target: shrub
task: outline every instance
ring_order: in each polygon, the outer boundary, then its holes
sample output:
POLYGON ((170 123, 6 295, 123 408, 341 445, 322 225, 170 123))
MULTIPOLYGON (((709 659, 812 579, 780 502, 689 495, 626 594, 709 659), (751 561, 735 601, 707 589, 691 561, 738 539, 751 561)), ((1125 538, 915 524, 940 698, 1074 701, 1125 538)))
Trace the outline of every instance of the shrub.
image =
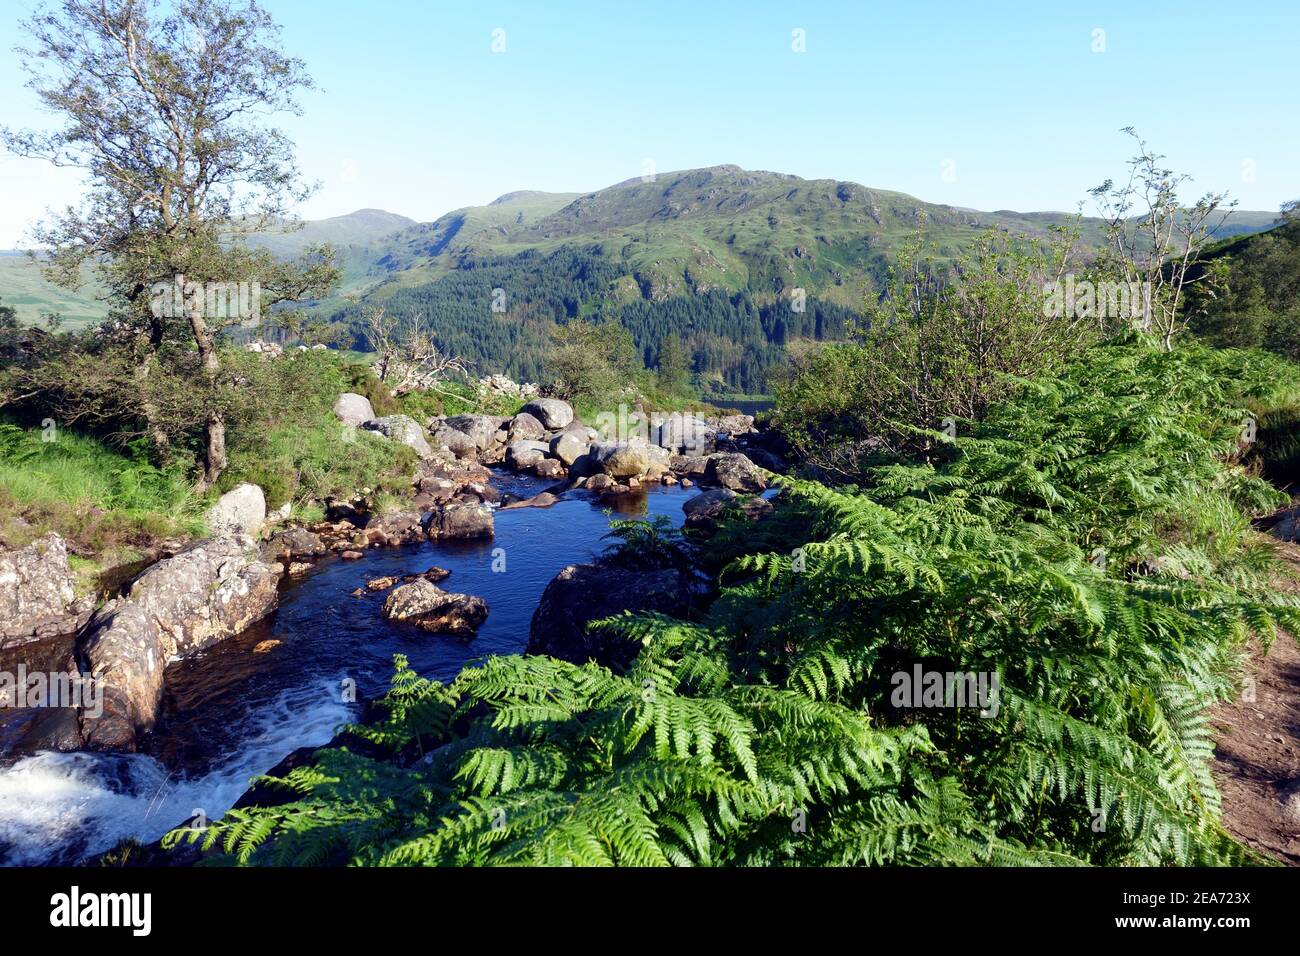
MULTIPOLYGON (((384 760, 333 749, 283 779, 291 799, 282 806, 233 810, 204 833, 181 829, 168 838, 198 840, 252 863, 467 864, 1217 864, 1253 859, 1219 825, 1206 708, 1232 693, 1234 668, 1246 639, 1300 624, 1300 604, 1270 589, 1271 547, 1251 532, 1246 518, 1283 498, 1237 463, 1245 403, 1268 403, 1300 380, 1294 367, 1264 366, 1254 355, 1189 348, 1170 354, 1136 339, 1091 350, 1057 379, 1041 377, 989 410, 984 422, 929 463, 896 462, 868 473, 864 490, 832 490, 811 482, 783 480, 799 534, 777 549, 739 557, 724 573, 722 594, 699 624, 647 613, 608 620, 644 646, 627 674, 535 656, 492 657, 445 684, 420 678, 399 658, 384 723, 354 730, 392 755, 384 760), (928 671, 988 674, 997 691, 974 708, 908 706, 896 697, 897 677, 923 665, 928 671)), ((638 553, 661 535, 615 530, 638 553)))

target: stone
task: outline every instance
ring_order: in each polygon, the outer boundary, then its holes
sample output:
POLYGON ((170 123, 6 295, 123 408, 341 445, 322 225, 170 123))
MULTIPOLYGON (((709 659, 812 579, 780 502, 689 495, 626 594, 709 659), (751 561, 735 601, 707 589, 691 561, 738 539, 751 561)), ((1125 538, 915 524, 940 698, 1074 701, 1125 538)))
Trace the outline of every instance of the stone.
POLYGON ((283 641, 272 639, 268 639, 260 642, 253 647, 253 654, 263 654, 281 645, 283 641))
POLYGON ((422 525, 422 515, 416 511, 398 510, 375 516, 366 526, 365 535, 369 543, 384 546, 393 546, 419 542, 425 537, 422 525))
POLYGON ((432 434, 434 443, 448 448, 457 458, 474 459, 479 451, 472 437, 465 433, 443 425, 435 429, 432 434))
POLYGON ((263 560, 274 561, 309 556, 319 556, 327 553, 328 549, 321 536, 303 528, 292 528, 277 532, 270 537, 262 547, 263 560))
POLYGON ((436 433, 441 435, 445 430, 455 432, 468 438, 474 449, 473 453, 463 453, 449 441, 444 442, 461 458, 474 457, 476 453, 485 451, 496 443, 497 433, 506 419, 494 416, 475 414, 462 414, 445 419, 436 433))
POLYGON ((359 427, 365 422, 376 418, 375 412, 369 399, 362 395, 354 393, 344 393, 339 396, 334 405, 333 410, 337 418, 345 424, 354 427, 359 427))
POLYGON ((385 600, 381 614, 388 620, 411 623, 431 633, 444 633, 465 638, 472 637, 488 615, 488 607, 481 597, 446 592, 430 581, 421 579, 394 589, 385 600))
POLYGON ((709 456, 697 455, 672 455, 669 460, 669 468, 680 477, 689 477, 697 480, 703 478, 707 474, 709 463, 709 456))
POLYGON ((545 458, 549 451, 549 444, 536 440, 521 440, 512 443, 508 446, 506 454, 506 465, 515 470, 522 470, 530 468, 545 458))
POLYGON ((533 464, 533 473, 539 477, 544 478, 557 478, 563 473, 564 467, 559 460, 552 458, 545 458, 533 464))
POLYGON ((618 671, 626 669, 641 646, 613 629, 588 630, 587 625, 592 621, 615 615, 622 611, 653 611, 683 617, 689 614, 699 596, 699 590, 689 572, 673 568, 641 570, 619 566, 614 560, 603 558, 593 563, 567 566, 546 586, 532 619, 526 653, 547 655, 575 663, 592 660, 618 671))
POLYGON ((392 576, 383 576, 367 581, 366 586, 367 590, 373 592, 381 591, 390 589, 397 583, 397 579, 392 576))
POLYGON ((546 435, 546 429, 538 419, 527 412, 521 412, 511 420, 508 430, 508 442, 513 442, 525 440, 543 440, 546 435))
POLYGON ((365 556, 362 552, 354 550, 346 550, 341 552, 340 558, 344 560, 358 560, 365 556))
POLYGON ((428 538, 467 539, 471 538, 492 537, 494 533, 493 515, 490 507, 482 503, 472 503, 452 502, 428 512, 423 518, 425 531, 428 538))
POLYGON ((733 414, 719 417, 713 421, 714 430, 719 434, 731 438, 755 432, 753 416, 745 414, 733 414))
POLYGON ((658 446, 673 452, 689 451, 694 452, 709 451, 716 434, 704 420, 695 416, 674 413, 652 429, 651 440, 658 446))
POLYGON ((542 492, 530 498, 511 502, 503 506, 501 510, 508 510, 529 507, 549 507, 555 504, 559 499, 555 495, 548 492, 542 492))
POLYGON ((0 648, 12 647, 53 636, 74 633, 87 621, 92 606, 88 601, 78 605, 75 577, 70 567, 65 542, 59 534, 51 532, 21 549, 0 550, 0 648))
POLYGON ((609 477, 620 478, 644 475, 649 470, 654 459, 650 450, 651 446, 642 439, 633 438, 623 442, 607 442, 593 444, 589 452, 597 468, 609 477))
POLYGON ((550 455, 563 464, 566 468, 572 466, 577 459, 587 453, 590 442, 584 439, 582 435, 574 431, 564 431, 557 435, 550 441, 549 448, 550 455))
POLYGON ((423 572, 416 574, 403 576, 402 581, 406 583, 421 579, 437 582, 444 580, 451 575, 452 571, 434 566, 423 572))
POLYGON ((707 476, 713 483, 735 491, 752 492, 760 492, 768 488, 765 474, 742 453, 724 453, 710 456, 707 476))
POLYGON ((411 447, 422 458, 432 457, 433 450, 425 436, 424 429, 410 416, 400 414, 371 419, 363 423, 361 427, 378 433, 391 440, 411 447))
POLYGON ((277 608, 280 565, 264 563, 250 541, 225 538, 197 542, 150 567, 133 582, 125 597, 110 601, 94 615, 80 643, 79 652, 91 671, 102 673, 103 711, 99 716, 81 715, 88 748, 98 750, 135 750, 136 735, 153 728, 163 689, 164 671, 168 661, 183 658, 239 633, 277 608))
POLYGON ((684 513, 689 517, 697 516, 710 517, 718 517, 729 503, 738 497, 736 492, 727 488, 715 488, 696 495, 686 501, 682 507, 684 513))
POLYGON ((264 493, 259 486, 249 483, 241 483, 221 497, 208 511, 206 517, 209 528, 214 537, 256 536, 266 519, 267 511, 264 493))
POLYGON ((572 408, 567 402, 552 398, 536 398, 525 404, 521 411, 535 417, 548 430, 557 430, 565 428, 574 420, 574 414, 572 408))
POLYGON ((287 566, 287 573, 292 577, 297 577, 305 575, 312 569, 312 565, 308 562, 290 562, 287 566))

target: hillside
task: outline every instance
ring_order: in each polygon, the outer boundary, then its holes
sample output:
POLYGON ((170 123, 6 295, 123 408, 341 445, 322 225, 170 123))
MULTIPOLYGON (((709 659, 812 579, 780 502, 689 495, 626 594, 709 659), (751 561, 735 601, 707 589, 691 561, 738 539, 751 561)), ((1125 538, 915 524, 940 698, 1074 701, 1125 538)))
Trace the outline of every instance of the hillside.
MULTIPOLYGON (((530 250, 547 254, 567 245, 596 253, 632 278, 643 297, 653 301, 716 290, 749 293, 764 302, 795 286, 847 307, 858 305, 864 280, 880 274, 893 249, 923 221, 942 255, 954 254, 979 231, 990 228, 1028 237, 1043 237, 1074 218, 1069 214, 1050 212, 979 211, 924 202, 908 195, 835 180, 807 180, 791 175, 722 166, 662 174, 649 181, 635 178, 577 198, 553 194, 511 194, 488 206, 457 210, 432 224, 417 226, 393 237, 381 264, 397 273, 394 286, 377 291, 380 297, 489 257, 514 255, 530 250)), ((1235 212, 1222 231, 1223 236, 1266 228, 1277 218, 1270 212, 1235 212)), ((1083 220, 1085 242, 1100 242, 1099 219, 1083 220)))
POLYGON ((1300 299, 1300 219, 1293 210, 1279 226, 1264 232, 1225 239, 1206 250, 1205 264, 1192 272, 1198 281, 1189 294, 1188 311, 1198 332, 1222 346, 1263 347, 1295 359, 1300 358, 1300 310, 1295 303, 1300 299), (1203 272, 1209 271, 1219 277, 1215 285, 1199 281, 1203 272))
MULTIPOLYGON (((514 191, 486 205, 456 209, 427 224, 374 208, 305 223, 301 228, 263 233, 250 241, 288 257, 310 245, 329 242, 339 251, 344 280, 336 296, 313 305, 317 314, 351 322, 357 314, 349 299, 420 307, 439 324, 453 311, 460 315, 453 326, 485 313, 488 294, 471 303, 447 301, 468 294, 462 281, 437 291, 424 288, 456 273, 476 287, 491 268, 498 288, 519 287, 510 295, 512 317, 524 306, 531 316, 551 320, 604 310, 682 308, 673 300, 694 301, 703 296, 743 297, 749 310, 769 309, 797 286, 829 308, 857 310, 865 284, 878 280, 898 243, 924 222, 941 255, 952 255, 983 229, 993 228, 1017 235, 1042 238, 1074 217, 1056 212, 982 211, 929 203, 907 195, 836 180, 806 180, 792 175, 721 166, 659 174, 651 181, 632 179, 588 194, 514 191), (534 308, 537 286, 571 281, 580 286, 579 299, 558 309, 534 308), (563 262, 582 271, 569 277, 538 278, 563 262), (598 287, 589 281, 597 270, 604 278, 598 287)), ((77 295, 50 287, 26 258, 0 254, 0 298, 17 308, 22 323, 38 322, 43 311, 58 311, 74 327, 104 314, 89 285, 77 295)), ((1276 221, 1273 213, 1237 211, 1221 231, 1223 237, 1255 232, 1276 221)), ((755 340, 720 327, 712 344, 719 349, 755 340)), ((1099 220, 1083 220, 1084 240, 1098 242, 1099 220)), ((536 368, 512 355, 501 358, 520 374, 536 368)), ((496 350, 467 349, 483 360, 496 359, 496 350)), ((655 344, 646 338, 637 343, 649 351, 655 344)))

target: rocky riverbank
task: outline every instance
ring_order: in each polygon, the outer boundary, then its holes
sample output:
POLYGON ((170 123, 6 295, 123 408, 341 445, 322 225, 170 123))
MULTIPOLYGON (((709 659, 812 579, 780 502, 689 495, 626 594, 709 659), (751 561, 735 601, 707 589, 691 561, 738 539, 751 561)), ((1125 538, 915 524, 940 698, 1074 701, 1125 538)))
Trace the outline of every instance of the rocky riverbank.
MULTIPOLYGON (((376 417, 364 396, 345 392, 334 405, 343 427, 364 429, 410 446, 419 458, 404 506, 379 510, 366 496, 324 502, 325 520, 308 525, 289 525, 287 511, 268 513, 262 489, 245 483, 225 494, 207 514, 212 537, 166 550, 97 609, 90 598, 77 596, 66 550, 58 535, 49 535, 24 549, 0 553, 0 649, 20 653, 23 644, 69 636, 58 670, 72 678, 92 674, 103 697, 94 704, 6 714, 14 754, 54 750, 132 751, 156 721, 166 667, 234 636, 275 612, 282 583, 306 575, 322 558, 359 559, 366 551, 427 541, 491 539, 497 510, 549 506, 576 489, 613 502, 656 484, 703 488, 684 508, 688 527, 707 527, 739 498, 753 517, 768 504, 744 497, 767 488, 765 469, 782 470, 781 447, 746 415, 719 416, 624 414, 593 427, 579 420, 566 401, 532 397, 514 416, 464 415, 435 418, 422 425, 406 415, 376 417), (492 485, 490 465, 553 481, 545 491, 525 498, 503 494, 492 485)), ((585 622, 624 609, 679 613, 690 604, 693 581, 605 566, 576 565, 564 569, 548 588, 534 618, 528 650, 569 658, 606 656, 606 649, 590 646, 585 622)), ((445 591, 427 577, 402 583, 384 601, 382 616, 430 632, 470 639, 490 611, 479 596, 445 591)))

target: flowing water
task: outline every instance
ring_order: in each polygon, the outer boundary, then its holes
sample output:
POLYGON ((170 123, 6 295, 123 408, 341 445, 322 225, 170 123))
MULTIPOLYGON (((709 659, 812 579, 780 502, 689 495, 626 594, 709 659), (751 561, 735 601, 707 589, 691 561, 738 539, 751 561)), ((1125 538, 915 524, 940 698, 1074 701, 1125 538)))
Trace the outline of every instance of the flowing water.
MULTIPOLYGON (((275 616, 200 655, 169 666, 159 723, 134 755, 41 752, 0 769, 0 862, 8 864, 72 863, 108 849, 127 836, 148 843, 198 812, 217 819, 246 790, 250 777, 265 772, 298 747, 325 744, 356 712, 345 691, 351 681, 361 697, 381 694, 391 673, 393 654, 406 654, 417 672, 444 680, 453 677, 466 662, 489 655, 522 652, 532 616, 545 585, 566 565, 588 560, 606 547, 607 506, 578 491, 547 509, 526 508, 497 511, 494 539, 370 550, 358 561, 324 558, 306 578, 286 584, 275 616), (465 642, 386 622, 379 614, 385 591, 354 598, 350 592, 376 576, 419 573, 435 565, 452 571, 443 588, 478 595, 488 602, 491 613, 473 641, 465 642), (260 654, 252 649, 267 639, 281 642, 260 654)), ((655 486, 649 491, 620 498, 618 518, 664 514, 680 526, 683 503, 694 491, 655 486)), ((527 496, 542 489, 544 482, 500 473, 493 481, 501 490, 527 496)))

